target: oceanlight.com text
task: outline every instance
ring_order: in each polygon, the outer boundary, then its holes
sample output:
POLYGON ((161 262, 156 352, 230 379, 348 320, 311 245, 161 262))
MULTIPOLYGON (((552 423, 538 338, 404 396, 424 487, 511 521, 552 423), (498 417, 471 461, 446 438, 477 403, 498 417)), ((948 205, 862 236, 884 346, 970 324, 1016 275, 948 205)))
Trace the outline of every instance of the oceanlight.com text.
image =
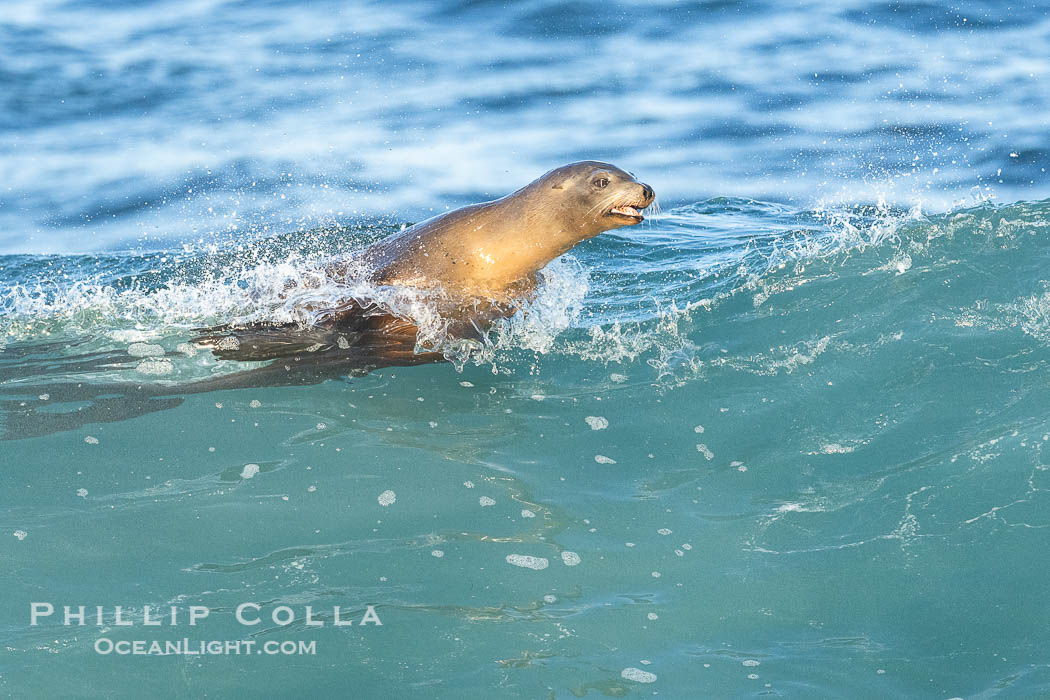
POLYGON ((193 656, 218 655, 317 655, 316 641, 296 640, 270 640, 260 643, 255 640, 191 640, 187 638, 179 640, 118 640, 102 637, 95 641, 94 648, 99 655, 146 655, 161 656, 170 655, 193 656))

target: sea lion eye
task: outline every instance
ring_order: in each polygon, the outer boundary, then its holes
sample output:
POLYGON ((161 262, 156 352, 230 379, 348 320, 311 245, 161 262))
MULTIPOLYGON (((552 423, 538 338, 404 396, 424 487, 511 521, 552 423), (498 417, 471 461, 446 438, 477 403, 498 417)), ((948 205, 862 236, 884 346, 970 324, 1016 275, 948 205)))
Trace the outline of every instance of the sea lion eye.
POLYGON ((605 178, 598 178, 593 181, 593 183, 598 189, 605 188, 609 183, 609 179, 605 178))

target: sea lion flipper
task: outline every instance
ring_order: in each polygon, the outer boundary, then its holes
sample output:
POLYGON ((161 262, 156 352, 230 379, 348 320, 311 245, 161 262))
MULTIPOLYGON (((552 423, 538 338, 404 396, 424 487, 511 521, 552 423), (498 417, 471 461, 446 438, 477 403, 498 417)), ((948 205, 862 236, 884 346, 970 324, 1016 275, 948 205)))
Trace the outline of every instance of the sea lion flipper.
POLYGON ((337 333, 330 329, 315 327, 304 328, 297 323, 281 324, 251 324, 244 326, 223 326, 204 330, 203 334, 193 338, 191 342, 198 347, 210 349, 216 357, 226 360, 251 361, 263 361, 297 356, 306 353, 322 352, 336 346, 339 342, 337 333))
POLYGON ((316 311, 314 324, 309 326, 295 323, 272 324, 262 323, 220 326, 197 330, 201 334, 190 341, 198 347, 209 349, 220 359, 242 361, 263 361, 290 358, 304 358, 308 355, 334 354, 357 359, 375 354, 382 355, 394 348, 414 348, 417 329, 413 321, 382 312, 377 305, 365 304, 352 300, 337 307, 316 311))

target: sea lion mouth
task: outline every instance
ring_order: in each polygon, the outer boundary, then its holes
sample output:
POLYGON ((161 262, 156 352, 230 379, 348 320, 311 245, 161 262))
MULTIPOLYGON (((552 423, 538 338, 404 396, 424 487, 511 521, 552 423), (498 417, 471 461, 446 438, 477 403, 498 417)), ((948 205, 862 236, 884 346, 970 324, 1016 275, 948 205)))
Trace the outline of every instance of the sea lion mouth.
POLYGON ((607 212, 607 216, 612 216, 628 220, 632 223, 638 223, 644 220, 642 212, 646 206, 645 204, 631 205, 623 204, 612 208, 607 212))

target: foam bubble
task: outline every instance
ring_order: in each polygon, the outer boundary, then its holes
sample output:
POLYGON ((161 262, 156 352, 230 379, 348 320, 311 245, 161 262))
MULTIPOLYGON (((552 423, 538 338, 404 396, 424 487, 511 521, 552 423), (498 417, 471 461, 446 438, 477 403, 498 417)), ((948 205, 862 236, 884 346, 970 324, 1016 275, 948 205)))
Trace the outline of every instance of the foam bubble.
POLYGON ((549 566, 549 562, 547 558, 531 556, 527 555, 511 554, 506 556, 506 562, 514 566, 536 570, 541 570, 545 569, 549 566))
POLYGON ((392 504, 396 501, 396 495, 394 491, 390 490, 387 490, 378 495, 378 501, 379 505, 386 507, 392 504))
POLYGON ((821 446, 820 452, 824 454, 845 454, 852 453, 855 448, 851 446, 844 446, 838 443, 829 443, 821 446))
POLYGON ((164 348, 159 345, 139 342, 129 345, 127 351, 130 356, 135 357, 156 357, 163 356, 165 352, 164 348))
POLYGON ((586 416, 584 420, 590 427, 594 431, 602 430, 608 428, 609 422, 606 418, 599 416, 586 416))
POLYGON ((241 478, 246 479, 250 479, 257 475, 260 470, 260 466, 257 464, 246 464, 243 468, 240 473, 241 478))
POLYGON ((656 681, 658 677, 654 674, 634 667, 627 667, 621 672, 621 676, 623 679, 639 683, 652 683, 656 681))
POLYGON ((566 566, 575 566, 581 563, 581 559, 578 553, 570 551, 563 551, 561 554, 561 559, 566 566))
POLYGON ((146 359, 139 363, 136 369, 141 373, 149 375, 164 375, 172 373, 174 369, 173 363, 168 358, 157 358, 155 359, 146 359))
POLYGON ((220 339, 215 345, 216 349, 223 351, 234 351, 240 349, 240 343, 239 339, 233 336, 228 336, 220 339))

